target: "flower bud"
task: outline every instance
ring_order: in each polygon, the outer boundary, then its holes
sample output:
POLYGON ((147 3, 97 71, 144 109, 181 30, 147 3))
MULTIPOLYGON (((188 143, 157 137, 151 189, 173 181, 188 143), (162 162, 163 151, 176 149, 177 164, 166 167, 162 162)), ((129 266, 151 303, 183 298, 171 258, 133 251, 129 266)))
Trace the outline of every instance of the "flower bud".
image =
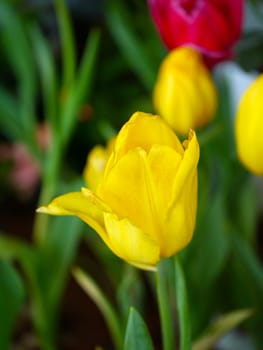
POLYGON ((248 170, 257 175, 263 176, 263 119, 263 74, 261 74, 248 88, 243 95, 240 101, 235 122, 235 136, 237 148, 237 153, 240 160, 248 170))
POLYGON ((87 157, 86 164, 84 168, 83 175, 85 181, 89 188, 95 191, 102 180, 105 167, 109 157, 113 149, 114 144, 115 140, 115 137, 112 137, 107 143, 106 147, 99 145, 95 146, 89 153, 87 157))
POLYGON ((39 208, 37 211, 54 215, 75 215, 93 228, 112 251, 118 256, 129 263, 143 269, 155 269, 160 259, 172 256, 181 250, 191 241, 195 226, 197 203, 197 166, 199 158, 199 146, 195 133, 191 130, 188 140, 182 144, 173 131, 160 117, 140 112, 136 112, 122 128, 118 134, 111 154, 107 162, 102 179, 95 192, 85 188, 80 192, 73 192, 57 197, 47 206, 39 208))
POLYGON ((183 45, 191 46, 203 53, 207 61, 212 65, 231 56, 232 47, 241 34, 243 7, 243 0, 148 0, 151 13, 157 29, 165 45, 170 50, 183 45))
POLYGON ((181 47, 170 52, 161 64, 153 94, 153 100, 154 106, 158 114, 163 117, 174 130, 180 134, 185 135, 192 129, 197 129, 203 127, 212 120, 215 114, 217 106, 217 94, 216 89, 209 71, 204 64, 200 53, 188 47, 181 47))

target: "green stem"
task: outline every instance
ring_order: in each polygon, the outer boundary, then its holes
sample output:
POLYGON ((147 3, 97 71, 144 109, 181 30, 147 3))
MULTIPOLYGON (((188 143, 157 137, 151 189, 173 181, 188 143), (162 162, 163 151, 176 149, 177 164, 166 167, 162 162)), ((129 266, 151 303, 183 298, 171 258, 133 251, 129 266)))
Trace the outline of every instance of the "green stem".
POLYGON ((175 272, 176 292, 176 296, 178 315, 179 322, 180 338, 180 350, 191 350, 191 341, 190 328, 189 315, 187 297, 187 293, 184 273, 178 256, 174 257, 175 265, 175 272))
POLYGON ((175 348, 174 330, 171 309, 169 302, 168 283, 168 265, 169 261, 162 259, 158 265, 156 281, 157 283, 157 295, 159 312, 161 325, 162 338, 163 346, 163 350, 174 350, 175 348))
MULTIPOLYGON (((46 159, 46 163, 44 166, 43 183, 42 181, 41 191, 38 203, 39 206, 48 204, 55 192, 59 172, 61 165, 62 159, 64 155, 64 150, 62 145, 57 136, 52 147, 52 152, 49 153, 46 159)), ((40 215, 36 214, 33 230, 33 236, 34 240, 37 244, 41 244, 44 240, 50 218, 48 215, 40 215)))
POLYGON ((83 289, 91 298, 95 303, 100 310, 103 315, 106 322, 114 343, 116 350, 122 350, 122 335, 120 321, 118 316, 115 311, 113 307, 99 288, 93 279, 85 273, 79 268, 73 268, 73 274, 76 280, 83 289))

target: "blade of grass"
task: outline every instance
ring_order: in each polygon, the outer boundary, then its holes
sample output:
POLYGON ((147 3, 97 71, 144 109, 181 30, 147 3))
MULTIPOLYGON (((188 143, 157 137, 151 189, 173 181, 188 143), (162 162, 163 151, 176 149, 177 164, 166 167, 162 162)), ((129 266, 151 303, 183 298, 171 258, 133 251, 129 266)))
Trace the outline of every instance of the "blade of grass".
POLYGON ((62 45, 62 51, 63 73, 62 71, 63 79, 62 87, 63 85, 64 94, 67 90, 71 85, 75 77, 76 63, 76 52, 72 26, 71 20, 68 11, 67 7, 64 0, 55 0, 55 6, 58 22, 60 34, 62 45))
POLYGON ((38 65, 40 76, 43 94, 44 105, 45 117, 54 127, 54 128, 58 127, 58 98, 57 79, 54 58, 50 47, 47 41, 41 32, 36 24, 31 27, 31 34, 33 46, 38 65))
POLYGON ((76 280, 83 289, 90 297, 95 303, 102 313, 104 317, 110 332, 112 336, 112 339, 115 345, 115 348, 121 350, 122 348, 122 337, 121 326, 119 318, 112 305, 92 278, 85 273, 84 271, 77 267, 73 268, 73 275, 76 280))
POLYGON ((125 7, 124 2, 118 1, 110 1, 106 13, 106 19, 110 30, 112 35, 120 49, 123 55, 134 71, 147 89, 151 91, 152 88, 155 81, 156 73, 150 61, 147 56, 142 43, 139 40, 133 31, 129 19, 128 13, 125 7))

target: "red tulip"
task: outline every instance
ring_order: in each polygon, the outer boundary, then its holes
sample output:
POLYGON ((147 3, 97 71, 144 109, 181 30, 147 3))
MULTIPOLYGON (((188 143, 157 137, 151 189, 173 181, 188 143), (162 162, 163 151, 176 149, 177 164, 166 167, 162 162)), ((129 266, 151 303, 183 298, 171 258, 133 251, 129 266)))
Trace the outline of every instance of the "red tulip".
POLYGON ((150 9, 153 19, 163 41, 169 50, 173 49, 179 46, 186 45, 191 46, 203 53, 205 61, 211 66, 232 56, 232 49, 233 45, 240 36, 242 27, 243 0, 148 0, 150 9))

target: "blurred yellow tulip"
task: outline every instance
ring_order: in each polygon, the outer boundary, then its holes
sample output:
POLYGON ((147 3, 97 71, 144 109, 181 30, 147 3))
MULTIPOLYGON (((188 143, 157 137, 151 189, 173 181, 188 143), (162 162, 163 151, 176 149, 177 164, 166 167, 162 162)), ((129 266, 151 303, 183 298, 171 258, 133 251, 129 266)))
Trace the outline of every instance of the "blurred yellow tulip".
POLYGON ((263 92, 263 74, 261 74, 248 88, 243 95, 240 101, 235 122, 235 136, 237 148, 237 153, 240 160, 248 170, 257 175, 263 175, 263 98, 262 100, 263 92))
POLYGON ((158 114, 165 119, 170 126, 178 133, 183 135, 187 135, 190 129, 198 129, 203 127, 211 121, 215 115, 217 104, 217 92, 213 81, 209 71, 203 62, 201 54, 195 50, 189 47, 181 47, 170 52, 161 64, 153 93, 153 104, 158 114))
POLYGON ((84 187, 81 192, 69 193, 56 198, 47 206, 39 208, 38 212, 56 215, 76 215, 94 229, 113 252, 118 256, 129 263, 143 269, 155 269, 158 262, 162 257, 168 257, 175 254, 187 245, 191 240, 195 226, 197 202, 197 166, 199 158, 199 146, 195 133, 191 130, 188 139, 182 145, 176 135, 160 117, 140 112, 136 112, 122 128, 117 136, 113 150, 107 162, 103 177, 95 193, 84 187))
POLYGON ((84 168, 83 175, 85 181, 87 185, 91 190, 96 191, 99 184, 102 180, 105 167, 109 157, 114 147, 115 137, 112 137, 107 143, 106 147, 99 145, 95 146, 88 154, 86 164, 84 168))

